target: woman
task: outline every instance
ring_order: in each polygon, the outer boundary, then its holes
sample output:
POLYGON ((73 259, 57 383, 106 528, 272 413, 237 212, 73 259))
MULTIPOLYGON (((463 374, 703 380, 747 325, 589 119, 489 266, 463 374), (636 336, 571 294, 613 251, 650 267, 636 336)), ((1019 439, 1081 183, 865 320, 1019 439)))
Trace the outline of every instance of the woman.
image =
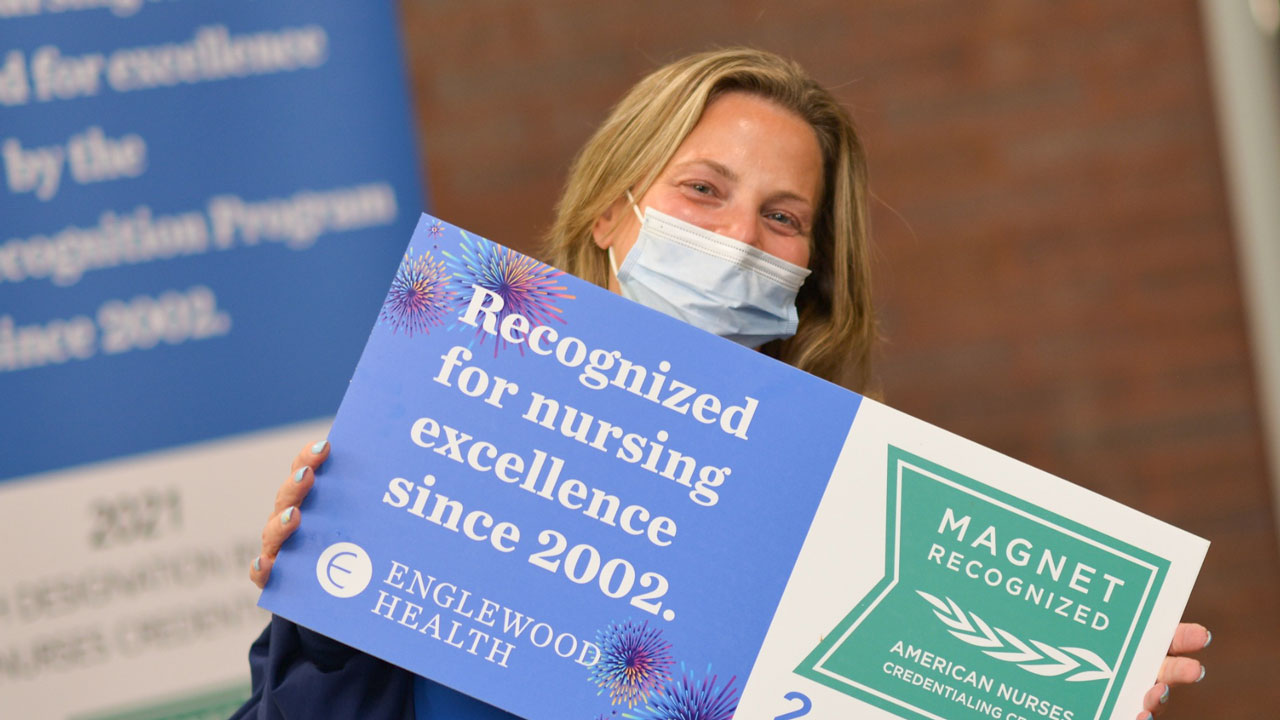
MULTIPOLYGON (((663 67, 641 81, 620 101, 574 162, 545 248, 549 264, 706 329, 741 341, 794 366, 857 391, 864 391, 874 330, 868 273, 866 157, 844 109, 796 64, 765 52, 736 49, 697 54, 663 67)), ((254 696, 235 717, 347 717, 508 719, 509 715, 275 617, 252 650, 254 696)), ((275 513, 264 528, 262 554, 254 562, 250 578, 264 587, 280 545, 300 524, 300 505, 330 449, 324 442, 303 449, 276 498, 275 513)), ((1199 662, 1179 655, 1208 645, 1208 632, 1198 625, 1183 625, 1138 718, 1147 718, 1167 701, 1170 684, 1198 681, 1204 674, 1199 662)))

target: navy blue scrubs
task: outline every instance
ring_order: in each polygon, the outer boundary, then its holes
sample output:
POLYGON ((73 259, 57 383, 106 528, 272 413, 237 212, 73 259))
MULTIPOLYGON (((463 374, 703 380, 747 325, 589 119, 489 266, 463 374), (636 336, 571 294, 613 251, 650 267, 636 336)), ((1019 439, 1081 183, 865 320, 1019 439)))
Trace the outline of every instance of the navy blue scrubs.
POLYGON ((271 622, 251 647, 249 655, 253 695, 230 720, 292 720, 304 718, 358 718, 372 720, 521 720, 512 715, 331 639, 273 615, 271 622))

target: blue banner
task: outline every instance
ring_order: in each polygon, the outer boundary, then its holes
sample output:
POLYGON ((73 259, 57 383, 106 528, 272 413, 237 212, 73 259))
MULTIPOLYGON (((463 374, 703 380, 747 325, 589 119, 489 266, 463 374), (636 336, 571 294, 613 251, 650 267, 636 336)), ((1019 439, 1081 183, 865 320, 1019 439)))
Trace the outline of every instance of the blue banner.
POLYGON ((423 198, 393 3, 124 0, 70 3, 47 0, 0 2, 0 391, 0 480, 329 415, 342 395, 385 282, 414 223, 423 198))

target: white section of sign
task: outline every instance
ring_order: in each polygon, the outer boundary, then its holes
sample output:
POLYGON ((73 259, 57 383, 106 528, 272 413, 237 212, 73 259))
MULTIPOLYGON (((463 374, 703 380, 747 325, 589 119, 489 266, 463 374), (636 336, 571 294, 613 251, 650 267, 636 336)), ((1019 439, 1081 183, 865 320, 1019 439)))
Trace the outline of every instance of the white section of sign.
POLYGON ((835 469, 742 696, 735 720, 773 720, 779 717, 839 717, 852 705, 862 720, 892 720, 898 716, 860 702, 795 673, 796 667, 883 577, 886 539, 886 473, 889 444, 944 462, 947 468, 1069 518, 1089 518, 1089 526, 1133 546, 1155 550, 1172 562, 1111 718, 1127 720, 1139 714, 1143 694, 1150 688, 1183 611, 1208 543, 1102 496, 876 402, 864 399, 839 457, 835 469))
POLYGON ((49 473, 0 484, 0 527, 5 528, 0 554, 0 703, 4 717, 62 718, 118 708, 239 682, 248 688, 247 648, 269 619, 256 605, 258 592, 248 580, 249 565, 258 553, 262 526, 270 511, 275 490, 288 474, 290 461, 301 447, 325 436, 330 422, 326 420, 49 473))

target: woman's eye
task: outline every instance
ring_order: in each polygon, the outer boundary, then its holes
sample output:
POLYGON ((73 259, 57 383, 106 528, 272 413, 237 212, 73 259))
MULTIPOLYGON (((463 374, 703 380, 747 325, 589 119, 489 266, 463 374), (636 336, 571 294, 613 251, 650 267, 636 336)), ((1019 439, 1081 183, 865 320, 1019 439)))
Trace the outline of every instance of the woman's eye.
POLYGON ((690 182, 686 186, 694 192, 701 195, 713 195, 715 191, 714 187, 709 184, 701 182, 690 182))
POLYGON ((765 215, 766 218, 785 227, 794 232, 798 232, 802 229, 797 218, 787 213, 781 212, 772 212, 765 215))

